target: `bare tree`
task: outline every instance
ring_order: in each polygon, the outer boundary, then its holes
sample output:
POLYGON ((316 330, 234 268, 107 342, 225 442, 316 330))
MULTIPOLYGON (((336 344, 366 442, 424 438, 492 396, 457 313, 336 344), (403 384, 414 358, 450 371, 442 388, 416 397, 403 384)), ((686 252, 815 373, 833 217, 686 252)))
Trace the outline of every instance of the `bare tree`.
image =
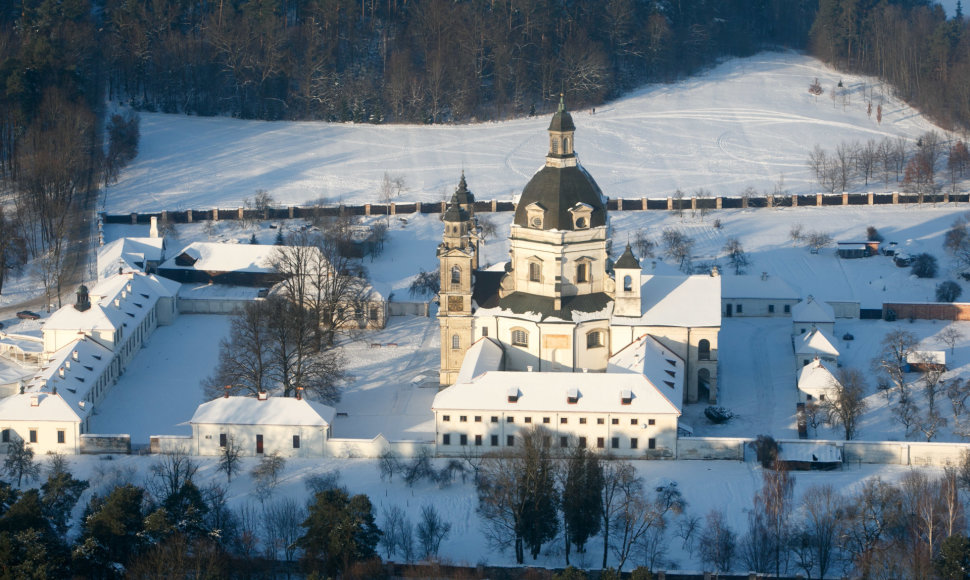
POLYGON ((603 522, 601 529, 603 533, 604 543, 603 560, 602 567, 606 568, 611 541, 610 536, 610 530, 615 527, 615 522, 619 519, 626 509, 624 502, 627 497, 627 490, 631 490, 639 486, 642 487, 642 483, 633 466, 629 462, 617 460, 603 463, 603 474, 604 484, 602 494, 602 510, 603 522))
POLYGON ((795 223, 791 225, 789 232, 789 237, 791 241, 793 246, 797 244, 801 240, 803 236, 803 225, 799 223, 795 223))
POLYGON ((936 339, 939 343, 946 345, 950 350, 952 356, 956 344, 961 341, 964 337, 963 333, 953 324, 949 324, 937 334, 936 339))
POLYGON ((242 467, 241 447, 236 443, 234 436, 228 435, 226 438, 226 444, 222 449, 219 455, 219 470, 224 472, 227 477, 227 482, 231 482, 232 476, 240 471, 242 467))
POLYGON ((967 410, 966 402, 970 394, 970 383, 961 377, 955 377, 947 382, 946 387, 946 395, 951 404, 954 422, 958 422, 959 420, 967 410))
POLYGON ((37 478, 40 473, 40 467, 34 460, 34 450, 22 439, 18 439, 7 444, 6 454, 3 465, 4 472, 17 479, 17 486, 21 487, 24 477, 29 481, 37 478))
POLYGON ((831 485, 811 486, 802 497, 802 503, 804 516, 801 535, 807 546, 810 556, 807 560, 811 565, 805 570, 810 578, 813 570, 817 570, 819 578, 824 578, 832 565, 838 548, 841 531, 840 516, 843 510, 843 497, 831 485))
POLYGON ((900 393, 901 397, 906 398, 908 394, 906 391, 905 372, 908 357, 915 349, 919 342, 917 338, 913 333, 897 328, 886 334, 881 343, 882 348, 879 354, 873 361, 873 367, 876 372, 889 378, 900 393))
POLYGON ((867 407, 865 399, 865 380, 861 372, 852 368, 843 367, 837 370, 834 383, 832 387, 833 397, 825 401, 824 405, 829 422, 834 426, 842 425, 844 431, 845 440, 851 440, 855 434, 859 420, 867 407))
POLYGON ((415 551, 413 534, 414 525, 400 506, 393 505, 386 508, 383 512, 383 522, 381 529, 383 533, 380 542, 384 548, 386 559, 390 559, 396 554, 400 554, 405 561, 409 563, 415 560, 415 551))
POLYGON ((253 493, 262 502, 268 499, 279 482, 279 477, 285 466, 286 460, 277 452, 265 454, 256 467, 251 471, 251 475, 254 481, 253 493))
POLYGON ((257 301, 244 304, 230 319, 230 337, 221 339, 218 363, 212 375, 202 382, 207 398, 214 398, 223 394, 223 389, 228 389, 230 394, 247 394, 251 396, 267 391, 271 383, 270 372, 271 362, 268 355, 270 337, 268 331, 268 310, 262 302, 257 301))
POLYGON ((420 519, 417 526, 417 536, 422 548, 423 553, 425 558, 430 560, 437 557, 441 542, 447 537, 451 529, 451 523, 444 521, 434 506, 430 504, 427 504, 422 507, 420 519))
POLYGON ((808 233, 805 237, 807 245, 810 247, 813 253, 818 253, 821 249, 830 245, 833 243, 833 239, 831 235, 827 233, 814 231, 808 233))
MULTIPOLYGON (((863 482, 861 491, 846 500, 841 520, 845 527, 841 542, 842 548, 847 554, 859 577, 869 578, 876 577, 875 573, 891 562, 890 552, 893 548, 893 535, 902 522, 901 500, 898 489, 877 477, 863 482)), ((878 577, 893 577, 892 574, 878 577)))
POLYGON ((282 552, 286 562, 292 562, 298 545, 297 541, 303 534, 302 523, 307 519, 307 510, 302 504, 290 497, 263 504, 263 523, 266 551, 271 559, 277 560, 282 552))
POLYGON ((700 555, 703 563, 712 566, 716 572, 726 572, 730 570, 734 560, 737 540, 736 534, 729 526, 725 514, 718 510, 713 510, 705 517, 705 524, 698 539, 700 555))
POLYGON ((739 275, 744 273, 745 268, 749 265, 749 260, 740 241, 735 236, 728 239, 722 250, 728 254, 729 262, 735 270, 735 274, 739 275))
POLYGON ((867 187, 870 179, 874 174, 878 158, 878 143, 873 139, 869 139, 865 144, 858 147, 856 153, 856 165, 860 173, 864 178, 867 187))
POLYGON ((678 230, 671 228, 665 228, 662 233, 662 239, 664 246, 665 254, 673 260, 677 262, 681 270, 685 273, 691 273, 691 253, 693 248, 694 240, 693 240, 678 230))
POLYGON ((652 536, 656 540, 650 543, 654 560, 658 555, 657 548, 668 525, 667 512, 681 513, 685 504, 675 481, 656 489, 656 494, 652 500, 645 497, 642 480, 638 479, 627 480, 626 484, 620 486, 620 510, 613 522, 614 527, 610 547, 617 560, 617 572, 621 571, 633 549, 652 536))
POLYGON ((633 246, 636 248, 638 256, 642 259, 653 258, 654 254, 655 243, 647 234, 643 229, 639 229, 635 234, 633 246))

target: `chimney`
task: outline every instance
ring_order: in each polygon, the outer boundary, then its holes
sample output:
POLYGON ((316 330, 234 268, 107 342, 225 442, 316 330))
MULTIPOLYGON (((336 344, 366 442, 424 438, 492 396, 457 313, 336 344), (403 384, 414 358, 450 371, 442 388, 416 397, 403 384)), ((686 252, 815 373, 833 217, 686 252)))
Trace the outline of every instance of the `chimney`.
POLYGON ((257 394, 257 398, 259 401, 263 401, 267 400, 269 394, 265 391, 259 391, 257 394))
POLYGON ((304 389, 302 386, 298 386, 296 390, 296 399, 298 400, 302 400, 302 393, 304 389))
POLYGON ((224 398, 228 399, 230 395, 230 393, 231 385, 226 385, 224 388, 224 398))
POLYGON ((52 395, 57 395, 57 388, 58 387, 54 386, 52 388, 52 395))
POLYGON ((158 238, 159 236, 158 225, 158 221, 156 216, 152 216, 150 219, 150 227, 149 238, 158 238))
POLYGON ((716 266, 712 266, 710 274, 710 276, 715 278, 719 277, 719 270, 716 266))
POLYGON ((527 372, 533 372, 533 367, 532 365, 528 365, 527 368, 527 372))

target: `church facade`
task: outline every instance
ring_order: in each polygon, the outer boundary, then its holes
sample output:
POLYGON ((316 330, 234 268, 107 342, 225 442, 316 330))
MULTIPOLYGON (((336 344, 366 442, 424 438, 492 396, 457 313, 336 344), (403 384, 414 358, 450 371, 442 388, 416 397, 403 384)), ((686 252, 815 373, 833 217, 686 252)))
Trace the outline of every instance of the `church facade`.
MULTIPOLYGON (((614 261, 606 199, 593 177, 581 166, 574 150, 576 126, 561 102, 548 128, 549 147, 544 165, 522 190, 509 233, 509 261, 497 268, 478 270, 480 240, 473 199, 463 176, 444 217, 443 242, 439 245, 441 364, 440 385, 451 385, 440 392, 434 407, 437 424, 453 431, 455 422, 439 421, 447 407, 454 407, 460 400, 478 401, 479 409, 491 421, 498 406, 507 407, 513 395, 503 392, 496 394, 491 405, 479 397, 454 396, 470 387, 478 394, 501 387, 523 385, 514 399, 529 399, 539 405, 533 411, 550 422, 563 398, 553 393, 529 398, 527 390, 544 391, 551 382, 591 395, 596 388, 597 416, 593 424, 610 425, 610 401, 616 399, 614 412, 661 413, 667 434, 676 437, 676 419, 683 404, 717 399, 717 341, 720 327, 720 279, 716 273, 695 276, 658 276, 644 271, 629 245, 614 261), (638 405, 626 408, 619 402, 639 390, 638 405), (613 395, 603 395, 610 385, 626 385, 613 395), (537 399, 550 399, 548 410, 537 399)), ((574 422, 557 423, 554 426, 572 424, 567 437, 611 445, 618 443, 608 432, 587 437, 574 427, 594 417, 576 417, 574 422)), ((439 433, 439 453, 446 434, 448 441, 473 441, 459 432, 439 433)), ((487 426, 477 425, 479 441, 493 442, 487 426)), ((504 445, 508 439, 508 422, 498 440, 504 445)), ((572 413, 579 408, 568 403, 559 412, 572 413)), ((639 425, 636 417, 624 417, 622 423, 639 425)), ((654 427, 661 422, 661 416, 644 420, 654 427)), ((462 409, 446 409, 449 419, 462 409)), ((646 437, 659 447, 662 438, 646 437)), ((639 438, 633 437, 634 449, 640 449, 639 438)))

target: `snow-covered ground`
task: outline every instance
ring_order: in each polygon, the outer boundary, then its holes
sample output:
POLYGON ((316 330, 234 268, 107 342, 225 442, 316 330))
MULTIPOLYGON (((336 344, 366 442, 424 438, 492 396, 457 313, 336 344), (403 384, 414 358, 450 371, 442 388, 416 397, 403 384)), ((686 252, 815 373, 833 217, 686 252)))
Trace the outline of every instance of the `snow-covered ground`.
MULTIPOLYGON (((916 111, 892 97, 889 90, 870 78, 839 73, 810 57, 789 51, 729 60, 701 75, 673 84, 650 85, 595 110, 574 111, 577 153, 608 196, 616 198, 665 197, 678 188, 690 192, 703 187, 719 195, 737 195, 747 187, 770 191, 780 184, 792 192, 815 192, 818 186, 807 165, 808 154, 816 144, 832 151, 838 143, 901 136, 913 140, 934 126, 916 111), (841 79, 850 95, 845 106, 829 97, 841 79), (817 77, 826 93, 817 98, 808 93, 808 86, 817 77), (867 94, 873 95, 873 115, 867 115, 867 94), (876 104, 884 107, 881 125, 876 120, 876 104)), ((331 202, 358 203, 378 201, 378 187, 385 173, 404 178, 407 187, 401 200, 440 201, 450 194, 464 169, 471 189, 482 199, 509 199, 518 193, 541 164, 546 153, 549 116, 503 122, 443 126, 365 125, 300 122, 268 122, 142 113, 140 154, 106 193, 106 211, 114 213, 237 206, 263 188, 281 204, 292 205, 322 199, 331 202)), ((868 189, 886 188, 883 184, 869 184, 868 189)))

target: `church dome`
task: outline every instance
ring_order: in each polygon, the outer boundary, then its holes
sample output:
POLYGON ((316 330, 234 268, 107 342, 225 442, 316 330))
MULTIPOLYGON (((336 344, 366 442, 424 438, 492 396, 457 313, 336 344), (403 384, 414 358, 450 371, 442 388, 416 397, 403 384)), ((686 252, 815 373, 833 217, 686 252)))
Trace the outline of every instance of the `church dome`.
POLYGON ((548 129, 550 131, 560 132, 575 131, 576 128, 569 112, 562 107, 554 114, 548 129))
POLYGON ((571 211, 584 204, 592 208, 587 227, 597 227, 606 225, 606 205, 602 192, 592 177, 580 166, 553 167, 547 165, 537 172, 524 188, 515 212, 514 225, 529 227, 529 207, 536 204, 544 210, 544 215, 541 221, 541 230, 572 230, 576 229, 571 211))

